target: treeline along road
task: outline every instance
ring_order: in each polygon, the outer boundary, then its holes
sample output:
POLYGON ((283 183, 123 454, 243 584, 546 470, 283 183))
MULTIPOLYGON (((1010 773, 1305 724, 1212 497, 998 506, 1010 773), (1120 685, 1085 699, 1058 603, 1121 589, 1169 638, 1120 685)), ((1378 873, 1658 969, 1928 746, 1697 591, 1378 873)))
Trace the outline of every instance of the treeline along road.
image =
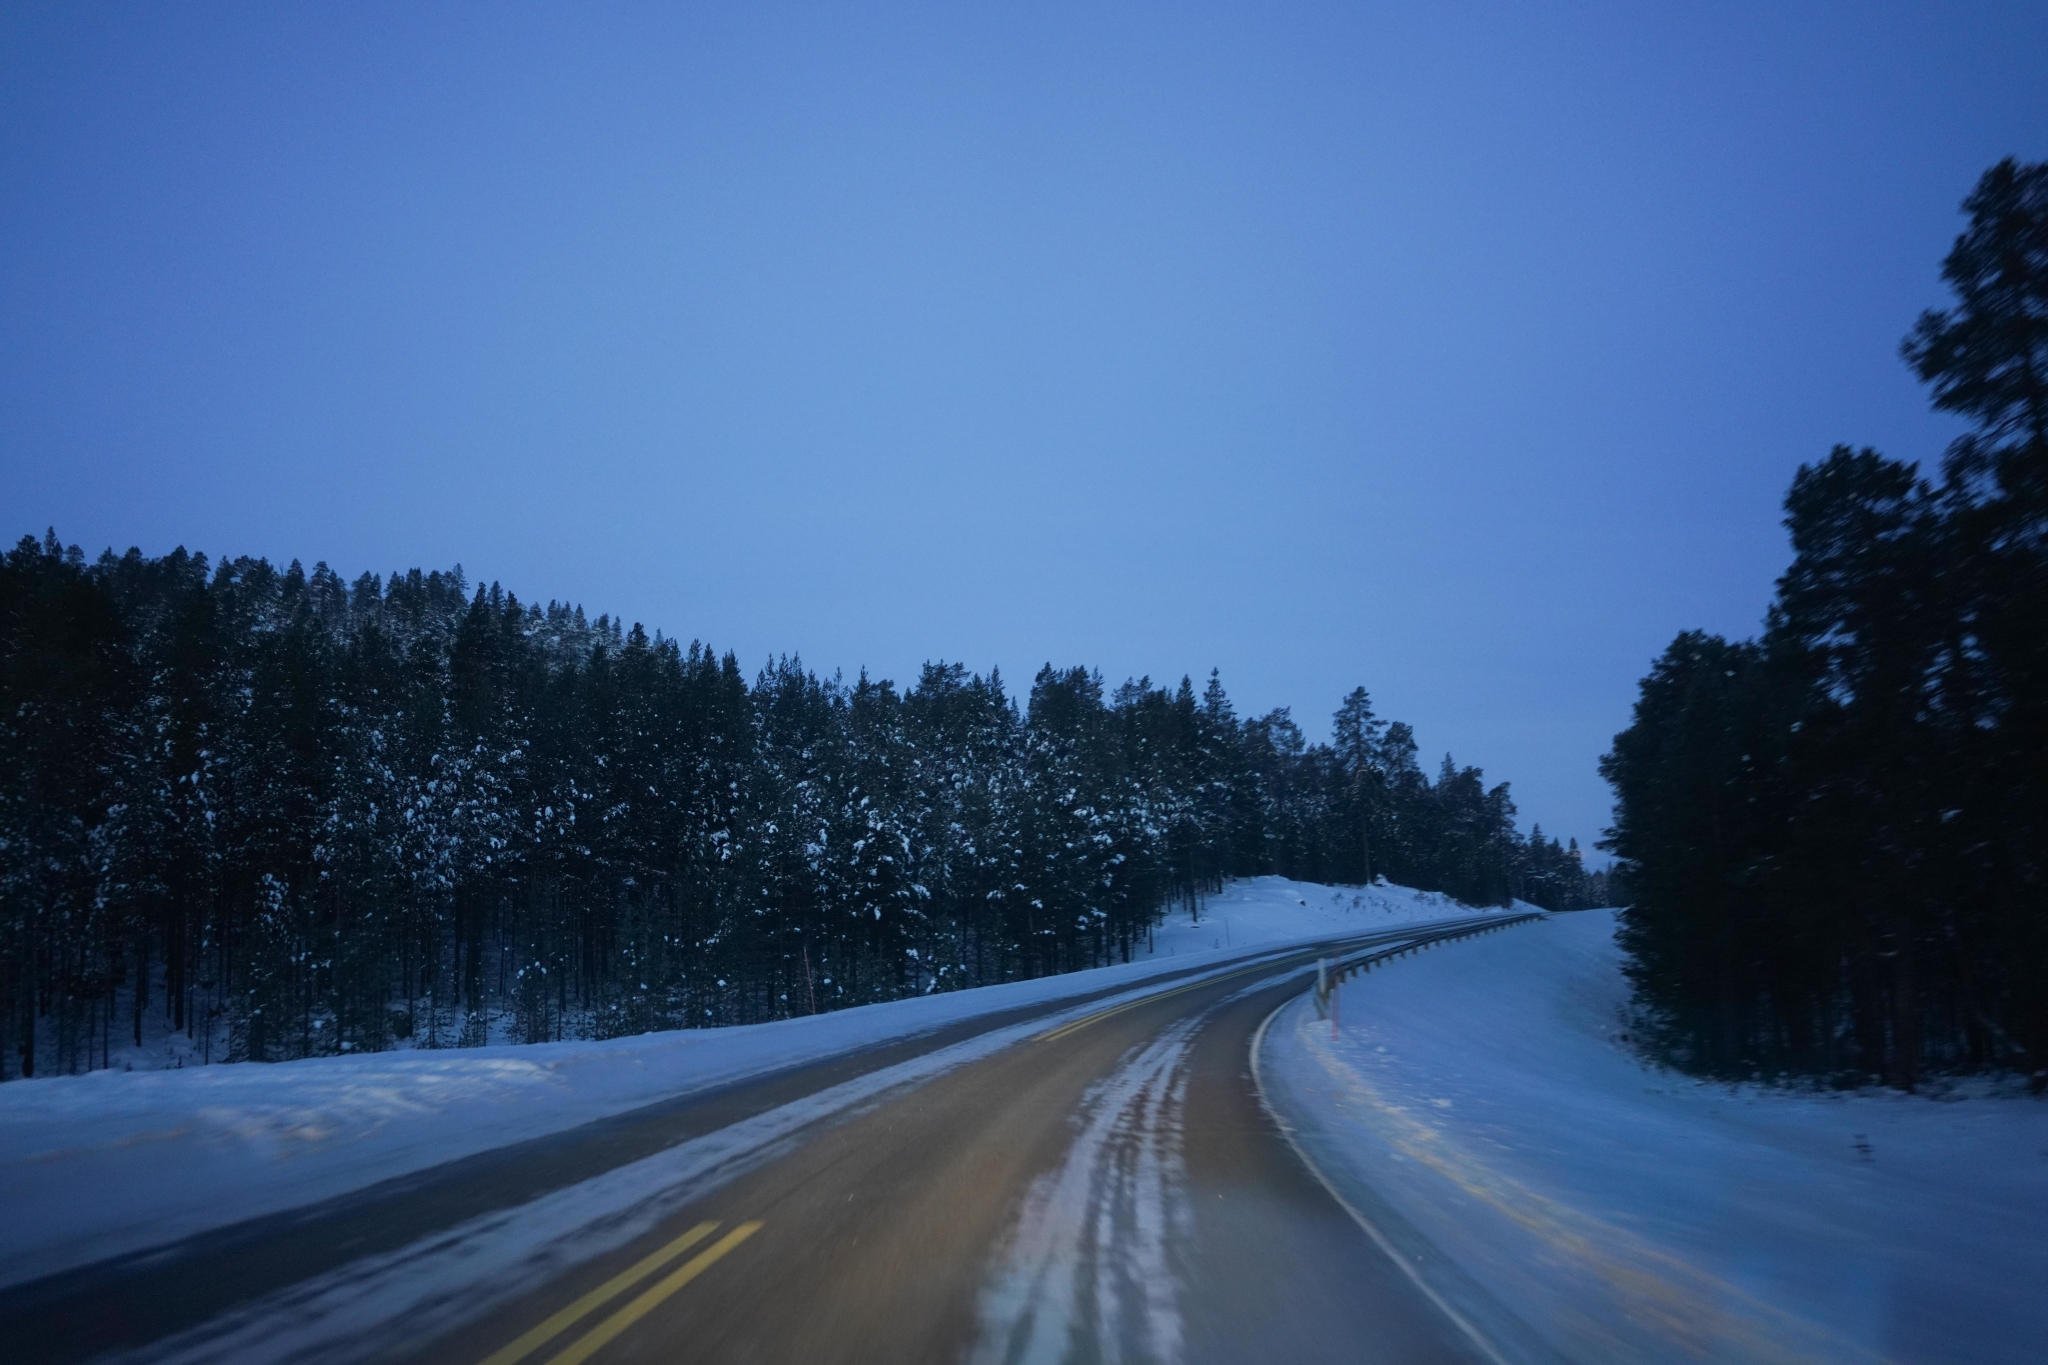
POLYGON ((0 1079, 98 1068, 167 1025, 184 1061, 272 1060, 374 1049, 614 1036, 659 1028, 739 1023, 1063 971, 1124 958, 1170 903, 1190 909, 1228 877, 1274 872, 1323 882, 1388 879, 1481 905, 1519 897, 1556 909, 1603 899, 1570 846, 1517 831, 1508 789, 1446 759, 1433 777, 1419 765, 1411 729, 1376 717, 1362 688, 1343 701, 1330 743, 1309 743, 1286 710, 1241 719, 1213 675, 1205 689, 1106 684, 1087 668, 1042 669, 1019 700, 999 677, 931 663, 908 690, 862 676, 849 683, 780 658, 748 681, 734 656, 465 582, 461 571, 360 576, 189 554, 86 556, 49 535, 0 557, 0 1079))

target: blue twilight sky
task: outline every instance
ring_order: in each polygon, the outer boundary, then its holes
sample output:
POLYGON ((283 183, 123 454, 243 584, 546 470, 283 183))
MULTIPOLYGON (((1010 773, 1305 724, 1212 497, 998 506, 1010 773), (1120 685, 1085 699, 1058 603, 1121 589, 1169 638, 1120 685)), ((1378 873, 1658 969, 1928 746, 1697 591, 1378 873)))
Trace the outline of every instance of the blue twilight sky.
POLYGON ((1777 503, 1795 467, 1844 440, 1927 459, 1951 436, 1895 354, 1917 311, 1944 302, 1937 271, 1974 178, 1999 157, 2048 158, 2048 4, 848 5, 5 5, 0 31, 0 535, 56 529, 70 542, 326 560, 344 574, 437 564, 737 650, 750 671, 776 651, 907 681, 928 657, 999 666, 1019 688, 1046 660, 1169 679, 1218 667, 1242 712, 1290 704, 1314 735, 1351 685, 1414 726, 1432 767, 1446 749, 1512 783, 1525 820, 1590 843, 1610 812, 1595 766, 1650 659, 1683 627, 1750 633, 1786 556, 1777 503))

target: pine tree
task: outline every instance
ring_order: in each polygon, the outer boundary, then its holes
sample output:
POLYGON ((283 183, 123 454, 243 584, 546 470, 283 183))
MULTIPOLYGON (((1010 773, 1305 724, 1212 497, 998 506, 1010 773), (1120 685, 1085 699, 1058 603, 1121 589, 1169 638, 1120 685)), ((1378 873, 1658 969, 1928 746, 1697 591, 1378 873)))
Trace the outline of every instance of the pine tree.
POLYGON ((1442 795, 1420 776, 1409 730, 1377 722, 1358 692, 1339 746, 1309 744, 1285 710, 1242 722, 1213 670, 1204 689, 1131 680, 1110 693, 1088 668, 1041 671, 1021 712, 997 675, 929 664, 909 692, 863 674, 851 686, 780 658, 748 685, 736 659, 566 604, 527 605, 497 584, 471 585, 460 569, 341 579, 327 567, 133 552, 89 562, 51 535, 0 558, 0 1040, 5 1076, 103 1067, 156 1026, 183 1031, 195 1060, 278 1060, 353 1051, 611 1036, 653 1028, 747 1022, 1126 959, 1168 906, 1194 909, 1229 878, 1275 871, 1316 878, 1360 875, 1358 773, 1378 781, 1372 836, 1431 890, 1493 885, 1533 866, 1506 804, 1485 794, 1460 806, 1464 844, 1418 841, 1442 795))
POLYGON ((1644 682, 1634 720, 1603 765, 1619 797, 1612 847, 1631 900, 1625 935, 1642 1004, 1674 1057, 1707 1070, 1738 1075, 1773 1069, 1882 1079, 1909 1088, 1927 1071, 2030 1065, 2048 1041, 2042 850, 2048 837, 2048 646, 2038 624, 2048 611, 2048 167, 2000 163, 1963 205, 1971 220, 1943 268, 1958 306, 1924 314, 1903 349, 1941 407, 1973 418, 1977 427, 1949 447, 1938 484, 1909 464, 1843 446, 1797 474, 1785 504, 1794 553, 1757 644, 1682 634, 1644 682))

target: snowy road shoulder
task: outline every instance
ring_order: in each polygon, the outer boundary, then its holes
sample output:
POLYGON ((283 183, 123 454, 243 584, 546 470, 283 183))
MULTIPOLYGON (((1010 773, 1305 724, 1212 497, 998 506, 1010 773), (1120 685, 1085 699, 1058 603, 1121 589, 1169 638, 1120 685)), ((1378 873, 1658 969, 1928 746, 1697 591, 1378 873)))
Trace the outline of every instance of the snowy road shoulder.
POLYGON ((1338 1036, 1302 1000, 1281 1010, 1266 1033, 1259 1061, 1269 1100, 1327 1178, 1383 1220, 1435 1289, 1491 1327, 1507 1358, 1973 1362, 2036 1360, 2048 1320, 2048 1103, 1964 1086, 1941 1098, 1884 1093, 1800 1094, 1704 1085, 1643 1065, 1616 1039, 1625 992, 1610 912, 1586 912, 1457 943, 1381 969, 1343 987, 1338 1036))

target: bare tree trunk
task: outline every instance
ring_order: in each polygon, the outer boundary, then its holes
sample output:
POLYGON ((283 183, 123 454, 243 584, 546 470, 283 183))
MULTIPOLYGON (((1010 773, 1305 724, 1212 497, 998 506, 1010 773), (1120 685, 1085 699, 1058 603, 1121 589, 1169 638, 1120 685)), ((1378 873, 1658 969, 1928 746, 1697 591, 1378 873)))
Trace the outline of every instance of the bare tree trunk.
POLYGON ((138 1048, 143 1044, 142 1028, 144 1012, 147 1006, 150 960, 148 931, 144 930, 138 934, 136 946, 136 978, 133 1001, 133 1041, 138 1048))
POLYGON ((1893 948, 1891 1007, 1892 1085, 1911 1092, 1917 1081, 1921 1035, 1911 927, 1908 914, 1902 909, 1894 909, 1890 917, 1893 948))

